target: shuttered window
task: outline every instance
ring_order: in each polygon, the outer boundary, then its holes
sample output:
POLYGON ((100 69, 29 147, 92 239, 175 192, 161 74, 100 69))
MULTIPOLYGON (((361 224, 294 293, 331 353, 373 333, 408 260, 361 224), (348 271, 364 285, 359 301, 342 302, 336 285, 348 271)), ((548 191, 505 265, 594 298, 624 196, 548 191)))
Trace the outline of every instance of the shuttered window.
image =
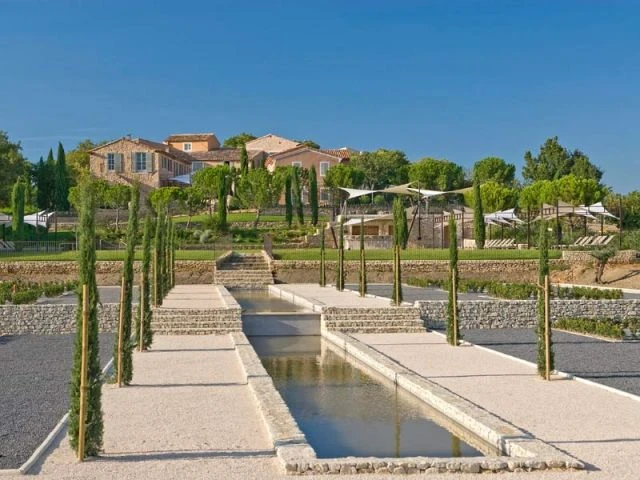
POLYGON ((326 176, 327 171, 329 167, 329 162, 320 162, 319 166, 319 170, 320 176, 326 176))
POLYGON ((108 153, 107 156, 107 170, 110 171, 114 171, 115 169, 115 154, 113 153, 108 153))
POLYGON ((139 172, 151 171, 151 155, 146 152, 133 152, 133 160, 132 164, 134 171, 139 172))

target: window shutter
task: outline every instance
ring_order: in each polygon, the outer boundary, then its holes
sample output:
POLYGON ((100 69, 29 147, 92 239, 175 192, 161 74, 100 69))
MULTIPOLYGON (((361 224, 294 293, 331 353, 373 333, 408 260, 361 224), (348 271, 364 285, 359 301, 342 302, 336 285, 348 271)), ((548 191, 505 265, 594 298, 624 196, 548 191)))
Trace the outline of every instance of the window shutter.
POLYGON ((152 152, 147 152, 146 157, 146 171, 148 172, 152 172, 154 171, 153 164, 154 153, 152 152))
POLYGON ((131 152, 130 156, 131 158, 131 165, 130 169, 132 172, 136 172, 136 152, 131 152))
POLYGON ((115 172, 122 172, 123 154, 118 153, 114 155, 114 168, 115 172))

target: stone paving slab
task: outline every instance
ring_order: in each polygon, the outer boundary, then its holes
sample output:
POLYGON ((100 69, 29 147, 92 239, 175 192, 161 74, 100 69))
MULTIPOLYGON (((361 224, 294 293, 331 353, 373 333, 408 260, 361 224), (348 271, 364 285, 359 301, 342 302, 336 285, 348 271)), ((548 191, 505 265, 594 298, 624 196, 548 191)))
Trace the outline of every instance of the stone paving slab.
POLYGON ((177 285, 171 290, 163 301, 161 308, 166 309, 199 309, 222 308, 227 306, 216 285, 202 284, 194 284, 192 285, 177 285))
POLYGON ((321 287, 317 284, 279 284, 274 287, 281 291, 296 295, 307 299, 316 305, 324 305, 334 307, 356 307, 385 308, 390 306, 389 299, 373 297, 360 297, 357 292, 346 290, 341 292, 332 287, 321 287))
MULTIPOLYGON (((431 381, 436 383, 548 443, 586 463, 590 479, 640 479, 640 402, 579 382, 557 378, 548 383, 538 378, 533 367, 470 345, 453 348, 446 344, 443 335, 433 332, 421 334, 356 334, 354 337, 431 381)), ((584 474, 572 472, 545 474, 544 478, 577 478, 584 474)))

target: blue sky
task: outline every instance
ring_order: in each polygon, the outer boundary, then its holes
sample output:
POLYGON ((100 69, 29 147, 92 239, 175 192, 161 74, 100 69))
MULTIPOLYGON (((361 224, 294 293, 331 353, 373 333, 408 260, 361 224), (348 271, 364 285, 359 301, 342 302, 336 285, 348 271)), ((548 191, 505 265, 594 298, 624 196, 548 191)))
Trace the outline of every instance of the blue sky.
POLYGON ((310 138, 328 148, 348 145, 365 151, 381 147, 404 150, 412 161, 427 156, 450 159, 468 168, 478 159, 494 154, 520 166, 525 150, 537 150, 547 137, 558 135, 563 146, 584 150, 605 172, 604 181, 622 193, 640 188, 639 118, 640 110, 640 1, 558 1, 451 0, 236 1, 0 0, 0 129, 8 131, 11 138, 22 141, 26 156, 35 161, 59 140, 70 149, 82 138, 111 139, 127 134, 161 141, 169 133, 214 131, 221 140, 243 130, 259 135, 271 132, 295 139, 310 138))

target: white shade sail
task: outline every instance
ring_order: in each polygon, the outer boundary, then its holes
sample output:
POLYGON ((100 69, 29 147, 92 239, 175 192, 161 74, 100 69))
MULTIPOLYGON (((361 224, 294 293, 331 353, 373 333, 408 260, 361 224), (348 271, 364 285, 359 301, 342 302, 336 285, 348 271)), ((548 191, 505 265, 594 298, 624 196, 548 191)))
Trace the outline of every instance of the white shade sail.
POLYGON ((356 198, 367 195, 378 192, 375 190, 368 190, 356 189, 341 187, 338 188, 348 194, 348 199, 356 198))
POLYGON ((55 217, 55 213, 51 212, 41 211, 24 217, 24 223, 34 226, 39 226, 47 228, 51 222, 55 217))
POLYGON ((597 202, 585 208, 590 212, 590 213, 599 215, 606 216, 613 218, 618 218, 612 214, 608 211, 606 209, 603 205, 602 202, 597 202))

